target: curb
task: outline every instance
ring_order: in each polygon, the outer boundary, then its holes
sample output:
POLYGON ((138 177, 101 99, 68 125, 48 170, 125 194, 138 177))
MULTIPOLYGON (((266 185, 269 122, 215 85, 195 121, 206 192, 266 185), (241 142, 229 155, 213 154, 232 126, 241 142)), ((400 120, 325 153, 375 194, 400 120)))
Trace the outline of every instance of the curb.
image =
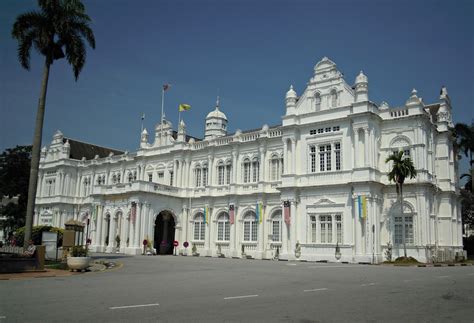
POLYGON ((455 263, 443 264, 437 263, 435 264, 418 264, 417 267, 458 267, 473 266, 473 264, 471 263, 455 263))

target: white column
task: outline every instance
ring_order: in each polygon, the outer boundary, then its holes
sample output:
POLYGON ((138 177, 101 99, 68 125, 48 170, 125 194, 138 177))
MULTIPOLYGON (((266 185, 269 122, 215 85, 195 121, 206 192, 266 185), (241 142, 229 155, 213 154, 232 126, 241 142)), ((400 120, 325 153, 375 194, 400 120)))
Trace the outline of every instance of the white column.
POLYGON ((97 211, 96 229, 96 233, 94 241, 93 241, 96 246, 96 251, 102 251, 100 249, 102 245, 102 229, 103 213, 103 209, 102 205, 99 205, 97 211))
POLYGON ((288 254, 289 247, 289 236, 290 226, 286 224, 284 216, 284 210, 283 201, 281 206, 283 211, 282 214, 282 247, 280 251, 280 255, 285 254, 285 255, 288 254))
POLYGON ((294 200, 292 201, 291 202, 291 208, 290 206, 291 217, 290 238, 290 242, 289 249, 290 257, 293 258, 294 256, 294 249, 296 245, 297 239, 296 232, 297 234, 297 216, 296 201, 294 200))
MULTIPOLYGON (((232 151, 232 159, 233 157, 232 166, 232 171, 233 175, 232 176, 231 183, 235 183, 233 184, 240 182, 239 180, 238 182, 238 152, 236 151, 232 151)), ((234 211, 235 213, 235 210, 234 211)))
POLYGON ((115 251, 116 241, 115 243, 116 233, 117 221, 116 217, 111 215, 110 220, 110 225, 109 240, 109 244, 107 248, 107 252, 110 252, 108 253, 115 251))
POLYGON ((142 241, 145 239, 148 222, 149 204, 146 202, 143 203, 143 208, 141 224, 140 232, 138 240, 138 247, 141 248, 142 248, 142 241))
POLYGON ((289 164, 288 157, 288 147, 286 138, 283 142, 284 146, 283 151, 284 158, 283 156, 284 161, 283 164, 284 170, 283 168, 283 173, 286 174, 288 173, 288 162, 289 164))
MULTIPOLYGON (((172 186, 176 186, 176 187, 178 186, 177 177, 178 176, 177 173, 177 162, 175 159, 173 162, 173 181, 172 186)), ((168 184, 171 184, 169 181, 168 184)))
POLYGON ((266 150, 264 147, 260 147, 260 163, 259 167, 260 177, 260 181, 265 181, 266 179, 265 172, 266 166, 265 168, 266 162, 265 154, 266 150))
POLYGON ((261 223, 258 224, 258 244, 257 249, 261 256, 263 257, 264 246, 265 240, 265 225, 266 219, 264 218, 265 212, 266 207, 262 205, 262 214, 260 214, 260 217, 262 217, 262 219, 261 223))
POLYGON ((213 162, 214 158, 213 156, 209 156, 208 159, 208 186, 212 186, 214 184, 213 182, 214 164, 213 162))
POLYGON ((134 240, 132 247, 136 248, 140 246, 140 230, 141 226, 142 208, 141 203, 138 203, 137 201, 136 219, 135 223, 134 240))
POLYGON ((364 166, 367 167, 369 166, 369 152, 370 148, 369 139, 369 130, 367 126, 366 128, 364 128, 364 149, 364 166))
POLYGON ((292 170, 292 174, 296 174, 296 155, 297 157, 296 150, 296 139, 292 138, 291 140, 292 150, 292 162, 291 166, 292 170))
POLYGON ((359 167, 359 161, 358 163, 359 156, 359 152, 358 148, 359 144, 359 129, 354 129, 354 136, 353 155, 353 167, 355 168, 359 167))

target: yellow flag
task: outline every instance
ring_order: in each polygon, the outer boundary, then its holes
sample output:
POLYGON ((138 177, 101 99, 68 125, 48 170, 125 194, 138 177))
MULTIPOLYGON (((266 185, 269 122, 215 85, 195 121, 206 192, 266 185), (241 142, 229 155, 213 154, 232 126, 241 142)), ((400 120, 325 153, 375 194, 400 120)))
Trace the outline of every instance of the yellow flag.
POLYGON ((179 107, 179 112, 184 111, 186 111, 190 110, 191 106, 187 104, 180 104, 179 107))

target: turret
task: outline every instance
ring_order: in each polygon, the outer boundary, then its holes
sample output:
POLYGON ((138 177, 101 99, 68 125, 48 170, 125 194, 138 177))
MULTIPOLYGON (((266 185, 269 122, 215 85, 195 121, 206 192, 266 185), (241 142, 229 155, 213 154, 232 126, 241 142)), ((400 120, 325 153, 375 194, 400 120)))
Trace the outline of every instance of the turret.
POLYGON ((227 125, 228 121, 225 114, 219 110, 219 96, 216 102, 216 106, 214 110, 209 113, 206 118, 205 133, 205 139, 209 139, 226 136, 227 134, 227 125))
POLYGON ((148 146, 148 133, 146 129, 147 128, 144 128, 141 134, 140 147, 140 148, 144 148, 148 146))
POLYGON ((437 113, 437 123, 439 131, 446 131, 450 128, 454 127, 452 120, 452 110, 451 103, 450 99, 448 95, 447 88, 443 85, 440 91, 440 106, 437 113))
POLYGON ((286 107, 287 111, 286 113, 287 115, 296 113, 295 112, 297 99, 297 93, 294 91, 293 86, 294 85, 291 85, 289 90, 287 91, 285 100, 286 102, 286 107))
POLYGON ((184 122, 184 120, 181 120, 178 127, 178 131, 177 142, 185 142, 186 140, 186 126, 184 122))
POLYGON ((355 102, 364 102, 368 101, 368 79, 366 75, 365 75, 361 70, 359 74, 356 78, 355 83, 355 102))

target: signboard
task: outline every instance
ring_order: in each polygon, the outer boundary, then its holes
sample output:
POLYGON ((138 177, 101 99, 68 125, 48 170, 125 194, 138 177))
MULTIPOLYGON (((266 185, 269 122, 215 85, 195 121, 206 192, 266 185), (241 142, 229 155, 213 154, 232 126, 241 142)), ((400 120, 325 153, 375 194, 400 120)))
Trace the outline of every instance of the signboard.
POLYGON ((180 244, 179 243, 176 239, 173 243, 174 247, 176 247, 180 244))
POLYGON ((48 259, 57 259, 57 232, 47 232, 43 231, 42 234, 42 243, 45 247, 45 258, 48 259))
POLYGON ((186 249, 189 245, 189 244, 187 241, 183 243, 183 245, 186 249))

